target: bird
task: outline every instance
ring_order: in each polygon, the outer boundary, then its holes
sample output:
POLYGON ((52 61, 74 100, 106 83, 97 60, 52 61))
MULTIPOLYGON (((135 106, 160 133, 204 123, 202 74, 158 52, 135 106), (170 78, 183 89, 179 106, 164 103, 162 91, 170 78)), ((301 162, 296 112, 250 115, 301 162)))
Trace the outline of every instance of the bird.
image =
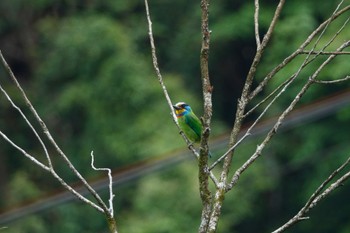
MULTIPOLYGON (((199 119, 192 110, 190 106, 187 103, 183 102, 179 102, 172 106, 174 108, 177 119, 177 121, 181 129, 189 140, 193 143, 195 143, 200 142, 202 129, 203 127, 201 122, 199 119)), ((213 157, 210 151, 209 150, 208 154, 209 157, 213 157)))
POLYGON ((192 110, 190 106, 187 103, 183 102, 179 102, 172 106, 174 108, 177 119, 177 121, 181 129, 189 140, 193 143, 195 143, 200 142, 201 138, 202 127, 202 123, 192 110))

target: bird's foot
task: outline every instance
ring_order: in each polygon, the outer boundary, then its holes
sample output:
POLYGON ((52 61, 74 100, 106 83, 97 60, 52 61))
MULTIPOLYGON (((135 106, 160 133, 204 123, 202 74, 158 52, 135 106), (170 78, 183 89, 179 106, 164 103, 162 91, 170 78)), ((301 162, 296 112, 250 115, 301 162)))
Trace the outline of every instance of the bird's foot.
POLYGON ((188 148, 191 149, 193 147, 193 143, 192 142, 188 144, 188 148))

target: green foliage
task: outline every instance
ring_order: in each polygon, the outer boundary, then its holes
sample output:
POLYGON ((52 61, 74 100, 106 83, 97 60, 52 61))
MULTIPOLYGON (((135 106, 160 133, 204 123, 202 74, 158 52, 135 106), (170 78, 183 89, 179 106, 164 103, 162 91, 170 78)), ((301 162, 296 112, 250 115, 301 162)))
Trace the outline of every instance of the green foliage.
POLYGON ((185 164, 183 164, 174 169, 163 172, 161 176, 158 174, 151 175, 139 181, 137 192, 141 194, 136 196, 134 201, 134 213, 126 215, 125 222, 121 223, 121 231, 133 233, 162 232, 184 232, 186 231, 195 232, 198 226, 200 215, 200 210, 201 204, 198 195, 198 187, 196 177, 196 172, 193 168, 195 165, 194 159, 185 164))
POLYGON ((8 190, 9 190, 6 204, 9 206, 14 205, 18 202, 24 201, 30 199, 40 196, 41 192, 33 181, 32 181, 30 176, 24 172, 20 171, 13 176, 13 177, 9 184, 8 190))
POLYGON ((3 229, 4 232, 9 233, 15 233, 19 232, 28 233, 34 232, 41 233, 46 233, 47 231, 48 223, 44 221, 44 219, 39 216, 29 216, 29 217, 22 219, 20 224, 12 224, 7 227, 8 228, 3 229))
MULTIPOLYGON (((96 165, 115 169, 171 151, 184 145, 169 115, 170 110, 166 103, 152 68, 144 8, 141 1, 65 1, 53 2, 44 0, 28 1, 0 1, 0 36, 1 48, 31 99, 61 147, 83 175, 92 179, 97 174, 90 169, 90 152, 94 150, 96 165)), ((348 136, 349 109, 343 109, 334 115, 313 124, 304 124, 292 130, 279 133, 255 165, 245 172, 236 188, 226 196, 219 232, 269 232, 295 214, 323 179, 344 160, 349 147, 344 141, 348 136)), ((199 223, 201 206, 198 190, 196 161, 189 160, 179 166, 143 177, 136 183, 115 189, 115 212, 121 232, 139 233, 157 232, 196 232, 199 223)), ((225 130, 224 122, 231 128, 234 113, 234 107, 255 50, 253 22, 253 2, 220 1, 211 3, 210 23, 212 32, 210 60, 211 77, 214 87, 214 134, 225 130)), ((187 101, 197 114, 201 116, 199 59, 200 43, 200 13, 198 1, 154 1, 150 3, 158 56, 165 82, 174 102, 187 101)), ((333 10, 337 3, 330 1, 297 1, 287 2, 272 39, 258 68, 257 79, 262 80, 268 72, 299 46, 307 37, 333 10)), ((0 179, 1 190, 5 190, 0 202, 1 207, 18 206, 57 188, 51 178, 41 173, 4 141, 0 140, 1 161, 6 169, 6 178, 0 179)), ((69 203, 45 212, 27 217, 8 225, 4 232, 105 232, 107 227, 103 216, 83 204, 69 203)), ((298 225, 294 232, 347 232, 349 225, 344 218, 350 207, 345 201, 349 195, 348 185, 310 212, 312 219, 298 225), (328 214, 336 205, 338 212, 332 212, 332 219, 328 214)), ((0 98, 0 128, 20 145, 42 158, 42 151, 31 133, 1 95, 0 98)), ((299 78, 273 107, 268 116, 275 115, 287 106, 305 81, 325 58, 321 58, 302 72, 299 78)), ((319 75, 320 79, 331 80, 348 75, 348 59, 340 56, 319 75)), ((350 84, 328 86, 314 86, 304 98, 302 105, 345 88, 350 84)), ((290 64, 271 81, 264 94, 269 93, 297 70, 305 56, 303 55, 290 64)), ((243 143, 236 152, 232 172, 244 162, 255 149, 261 138, 243 143)), ((265 34, 274 11, 275 2, 260 2, 260 37, 265 34)), ((76 181, 61 160, 54 156, 55 169, 69 181, 76 181)), ((326 32, 320 43, 326 43, 343 22, 345 18, 338 18, 326 32)), ((350 36, 349 30, 345 30, 328 49, 333 49, 350 36)), ((15 102, 24 107, 11 84, 6 82, 5 87, 14 97, 15 102)), ((1 85, 7 75, 0 70, 1 85)), ((219 151, 212 151, 216 157, 219 151)))
MULTIPOLYGON (((45 21, 41 28, 43 36, 45 60, 41 61, 38 70, 38 81, 35 88, 40 91, 36 93, 38 98, 44 95, 49 99, 50 105, 43 103, 42 112, 50 122, 55 122, 54 127, 64 135, 64 145, 70 145, 74 141, 73 153, 79 155, 75 157, 81 161, 89 161, 89 151, 93 150, 104 157, 106 164, 112 163, 121 165, 130 162, 130 156, 134 160, 151 155, 155 152, 163 151, 157 142, 162 144, 168 136, 173 134, 174 127, 163 127, 171 124, 165 105, 150 66, 148 66, 144 57, 136 52, 124 32, 123 27, 109 19, 102 16, 70 18, 61 22, 59 26, 55 22, 45 21), (61 29, 55 34, 57 25, 61 29), (150 141, 154 147, 150 148, 150 141)), ((181 88, 177 76, 169 76, 170 82, 170 91, 181 88)), ((174 145, 166 149, 178 147, 174 145)))

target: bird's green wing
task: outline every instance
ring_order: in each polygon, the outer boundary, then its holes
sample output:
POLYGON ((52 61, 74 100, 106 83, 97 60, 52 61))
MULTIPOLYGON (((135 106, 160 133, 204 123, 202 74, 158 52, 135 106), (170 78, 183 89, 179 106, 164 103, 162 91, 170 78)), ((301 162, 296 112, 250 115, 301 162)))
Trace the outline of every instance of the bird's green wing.
POLYGON ((199 141, 201 136, 202 126, 201 122, 198 118, 194 113, 190 113, 185 116, 185 121, 188 126, 194 131, 198 138, 197 140, 194 141, 199 141))

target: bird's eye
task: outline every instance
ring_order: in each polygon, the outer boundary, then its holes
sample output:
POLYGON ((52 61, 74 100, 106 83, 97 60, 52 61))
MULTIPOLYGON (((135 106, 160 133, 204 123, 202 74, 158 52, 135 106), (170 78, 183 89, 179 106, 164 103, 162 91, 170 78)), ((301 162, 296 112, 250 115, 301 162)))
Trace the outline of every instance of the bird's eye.
POLYGON ((186 104, 182 104, 181 107, 183 108, 187 108, 185 107, 189 105, 186 104))

